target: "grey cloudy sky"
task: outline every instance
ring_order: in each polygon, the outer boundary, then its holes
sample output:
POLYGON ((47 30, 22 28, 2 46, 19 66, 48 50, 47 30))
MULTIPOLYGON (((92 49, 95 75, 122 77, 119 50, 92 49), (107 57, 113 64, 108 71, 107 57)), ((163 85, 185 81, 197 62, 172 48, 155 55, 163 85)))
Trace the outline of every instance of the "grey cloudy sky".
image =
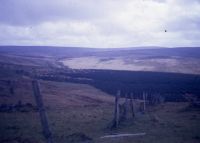
POLYGON ((123 47, 146 46, 163 46, 167 47, 186 46, 200 46, 200 0, 31 0, 0 0, 0 45, 40 45, 63 46, 96 47, 123 47))

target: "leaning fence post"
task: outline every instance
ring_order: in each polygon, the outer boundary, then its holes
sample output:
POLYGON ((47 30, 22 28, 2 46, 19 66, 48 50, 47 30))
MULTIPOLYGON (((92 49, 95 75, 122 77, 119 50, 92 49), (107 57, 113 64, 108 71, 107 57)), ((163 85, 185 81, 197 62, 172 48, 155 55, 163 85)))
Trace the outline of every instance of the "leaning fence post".
POLYGON ((35 97, 36 103, 38 107, 40 116, 40 118, 43 130, 43 134, 46 139, 47 143, 53 143, 52 136, 52 134, 49 128, 48 122, 44 106, 41 93, 40 92, 39 85, 37 80, 33 80, 32 83, 33 92, 35 97))

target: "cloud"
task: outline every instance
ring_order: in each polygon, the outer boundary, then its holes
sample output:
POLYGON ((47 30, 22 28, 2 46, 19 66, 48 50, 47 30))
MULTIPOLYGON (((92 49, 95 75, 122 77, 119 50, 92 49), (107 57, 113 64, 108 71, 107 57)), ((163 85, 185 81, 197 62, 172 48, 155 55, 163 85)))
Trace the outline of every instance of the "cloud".
POLYGON ((84 0, 84 2, 83 2, 79 0, 61 0, 57 1, 47 0, 36 0, 32 1, 24 0, 1 0, 0 3, 0 10, 1 8, 0 19, 1 23, 3 23, 13 25, 30 25, 39 24, 43 22, 51 21, 64 20, 83 20, 94 19, 103 16, 105 9, 104 11, 104 6, 101 5, 105 3, 103 3, 93 0, 84 0))
POLYGON ((12 44, 17 45, 46 45, 67 46, 100 47, 121 47, 144 46, 168 46, 172 47, 177 46, 199 46, 200 44, 198 40, 200 37, 200 15, 200 4, 199 0, 117 0, 103 0, 99 1, 93 0, 61 0, 57 1, 45 0, 36 0, 32 1, 24 0, 0 0, 0 45, 8 45, 12 44))

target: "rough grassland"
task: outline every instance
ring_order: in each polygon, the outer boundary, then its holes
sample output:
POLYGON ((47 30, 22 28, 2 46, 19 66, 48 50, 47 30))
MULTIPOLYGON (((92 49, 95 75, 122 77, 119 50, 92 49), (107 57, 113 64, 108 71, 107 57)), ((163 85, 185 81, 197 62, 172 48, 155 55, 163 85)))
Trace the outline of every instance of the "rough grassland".
MULTIPOLYGON (((67 137, 74 133, 80 132, 92 138, 95 143, 147 143, 151 142, 156 143, 196 143, 200 142, 200 111, 189 108, 187 103, 165 103, 155 107, 149 107, 147 112, 144 114, 138 112, 134 120, 130 118, 127 122, 122 122, 118 130, 109 130, 107 127, 113 118, 114 102, 114 98, 88 85, 54 82, 40 81, 40 85, 44 100, 45 105, 47 109, 47 113, 54 139, 56 143, 62 143, 67 142, 67 137), (138 133, 140 132, 146 132, 146 135, 141 137, 128 137, 109 139, 100 139, 101 136, 117 133, 138 133)), ((19 142, 42 143, 44 142, 38 112, 34 111, 29 112, 12 112, 10 113, 0 112, 0 142, 19 142)), ((1 103, 14 104, 20 100, 24 103, 30 103, 35 104, 31 90, 30 80, 21 81, 17 84, 16 91, 14 96, 2 97, 0 99, 1 103)))

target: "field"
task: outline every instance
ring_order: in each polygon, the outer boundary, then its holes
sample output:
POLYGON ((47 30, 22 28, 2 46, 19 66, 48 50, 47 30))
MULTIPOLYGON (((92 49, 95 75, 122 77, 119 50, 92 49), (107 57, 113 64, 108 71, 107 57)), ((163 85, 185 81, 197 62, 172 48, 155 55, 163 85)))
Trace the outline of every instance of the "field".
MULTIPOLYGON (((111 130, 107 127, 111 122, 113 118, 114 106, 114 98, 88 85, 54 82, 40 82, 40 83, 45 104, 54 140, 59 143, 66 142, 68 141, 69 135, 76 133, 81 133, 91 138, 95 142, 106 142, 104 143, 113 142, 122 143, 135 142, 143 142, 141 143, 150 142, 179 142, 192 143, 199 142, 200 138, 199 129, 200 131, 200 123, 199 125, 200 111, 189 107, 188 103, 182 102, 176 103, 174 102, 164 103, 160 105, 148 108, 148 111, 144 114, 137 112, 135 119, 129 118, 127 122, 123 122, 117 130, 111 130), (117 133, 137 133, 145 131, 146 135, 142 137, 129 137, 109 139, 101 139, 100 137, 105 135, 117 133)), ((14 140, 20 142, 44 142, 41 132, 42 132, 38 112, 34 111, 15 111, 13 112, 1 112, 0 121, 1 126, 0 130, 1 134, 1 142, 14 142, 14 140)), ((30 92, 31 90, 29 86, 23 91, 19 90, 24 86, 21 82, 16 90, 16 96, 14 97, 1 98, 1 102, 9 104, 15 104, 20 100, 22 104, 29 103, 35 104, 34 97, 30 92), (23 96, 22 92, 27 94, 23 96)))
POLYGON ((200 61, 196 59, 192 58, 184 59, 185 58, 175 57, 150 57, 136 58, 132 56, 130 57, 115 57, 111 58, 105 57, 101 57, 89 56, 91 57, 72 58, 68 58, 64 60, 61 61, 63 64, 71 68, 76 69, 101 69, 116 70, 137 71, 153 71, 168 72, 183 73, 194 74, 198 74, 200 73, 200 69, 199 67, 200 61))
POLYGON ((164 51, 154 52, 150 54, 148 50, 142 51, 136 51, 128 49, 128 51, 121 51, 117 50, 113 52, 106 50, 94 50, 90 49, 76 50, 69 49, 62 51, 47 50, 35 47, 35 50, 25 50, 19 47, 11 47, 7 49, 5 47, 0 50, 0 112, 0 142, 5 143, 41 143, 45 142, 42 132, 38 109, 35 100, 31 83, 33 78, 37 79, 40 85, 40 89, 43 99, 48 119, 54 142, 59 143, 133 143, 131 142, 146 143, 150 142, 157 143, 175 143, 179 142, 184 143, 196 143, 200 142, 200 109, 191 105, 184 97, 187 94, 195 95, 199 102, 200 89, 199 62, 199 55, 191 49, 189 55, 187 55, 188 51, 184 52, 177 49, 178 52, 169 50, 167 56, 168 67, 162 63, 167 61, 160 60, 168 52, 164 51), (126 94, 134 93, 134 104, 136 116, 133 119, 129 113, 127 120, 121 122, 117 129, 111 128, 111 124, 114 118, 115 98, 117 90, 121 90, 121 95, 120 104, 124 103, 126 94), (132 61, 138 63, 139 66, 148 65, 147 61, 152 63, 155 66, 159 60, 161 63, 155 70, 146 71, 142 68, 138 71, 127 70, 126 65, 122 66, 120 63, 124 64, 124 59, 128 60, 127 62, 133 58, 126 58, 128 53, 132 53, 132 55, 136 55, 140 61, 132 61), (139 106, 142 101, 142 92, 146 92, 149 96, 157 94, 161 95, 164 101, 159 104, 153 105, 148 104, 145 113, 140 111, 139 106), (103 68, 104 69, 90 69, 90 64, 84 58, 93 57, 95 53, 95 59, 87 59, 91 62, 97 62, 96 58, 101 61, 100 65, 109 67, 109 64, 121 68, 116 70, 103 68), (145 133, 145 136, 136 136, 113 138, 101 138, 102 136, 114 134, 123 134, 126 133, 145 133), (66 59, 73 65, 77 66, 73 60, 77 63, 86 62, 88 63, 88 68, 84 64, 82 69, 72 69, 63 65, 61 61, 66 59), (173 66, 174 61, 173 56, 185 57, 185 59, 179 58, 181 62, 173 66), (166 69, 174 68, 169 73, 165 70, 158 71, 161 65, 166 66, 166 69), (152 60, 147 59, 141 62, 141 55, 149 56, 153 56, 152 60), (181 63, 185 63, 183 72, 176 70, 181 63), (118 62, 119 53, 123 58, 123 62, 118 62), (158 53, 163 56, 154 61, 158 53), (114 61, 120 64, 119 65, 111 63, 114 61))

